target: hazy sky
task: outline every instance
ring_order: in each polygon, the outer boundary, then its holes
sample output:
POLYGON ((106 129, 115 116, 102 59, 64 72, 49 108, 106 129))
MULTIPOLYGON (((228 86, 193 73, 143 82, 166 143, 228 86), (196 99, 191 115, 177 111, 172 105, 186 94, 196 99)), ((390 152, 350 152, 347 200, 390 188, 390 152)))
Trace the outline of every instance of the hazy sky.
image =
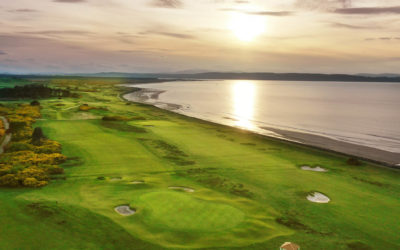
POLYGON ((291 72, 354 73, 400 73, 400 0, 178 0, 1 0, 0 5, 0 72, 112 72, 170 72, 190 70, 291 72))

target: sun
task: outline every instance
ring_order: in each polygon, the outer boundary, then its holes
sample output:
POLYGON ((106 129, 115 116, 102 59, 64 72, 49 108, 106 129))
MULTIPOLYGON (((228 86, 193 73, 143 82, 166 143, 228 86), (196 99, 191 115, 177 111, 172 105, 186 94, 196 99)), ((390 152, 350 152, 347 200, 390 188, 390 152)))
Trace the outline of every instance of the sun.
POLYGON ((265 32, 265 18, 261 16, 254 15, 242 13, 233 13, 231 21, 229 27, 231 31, 235 34, 238 39, 245 42, 249 42, 253 40, 260 35, 265 32))

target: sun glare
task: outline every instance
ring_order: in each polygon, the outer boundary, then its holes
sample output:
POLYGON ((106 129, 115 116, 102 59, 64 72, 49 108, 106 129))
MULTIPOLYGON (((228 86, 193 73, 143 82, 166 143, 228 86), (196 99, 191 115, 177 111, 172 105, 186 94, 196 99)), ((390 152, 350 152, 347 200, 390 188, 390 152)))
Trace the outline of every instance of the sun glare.
POLYGON ((256 37, 262 34, 265 30, 265 17, 240 13, 233 13, 233 15, 230 24, 230 28, 239 40, 247 42, 253 41, 256 37))
POLYGON ((234 116, 237 120, 235 124, 236 126, 241 127, 247 129, 252 129, 254 126, 252 122, 253 117, 254 113, 255 100, 256 88, 254 84, 248 81, 236 81, 232 86, 233 111, 234 116))

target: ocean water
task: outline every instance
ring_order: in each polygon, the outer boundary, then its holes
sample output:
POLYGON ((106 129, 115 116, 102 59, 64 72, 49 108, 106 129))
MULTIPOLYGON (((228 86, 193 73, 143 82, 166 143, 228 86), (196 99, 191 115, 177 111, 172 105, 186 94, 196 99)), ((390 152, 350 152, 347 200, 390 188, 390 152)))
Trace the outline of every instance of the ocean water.
POLYGON ((337 140, 370 147, 400 154, 400 83, 370 83, 348 82, 321 82, 277 81, 229 80, 208 80, 206 81, 187 81, 132 85, 136 87, 143 88, 150 90, 139 98, 136 94, 129 94, 124 97, 136 101, 141 101, 165 108, 190 116, 223 124, 238 127, 260 133, 280 137, 264 128, 268 127, 318 135, 337 140))

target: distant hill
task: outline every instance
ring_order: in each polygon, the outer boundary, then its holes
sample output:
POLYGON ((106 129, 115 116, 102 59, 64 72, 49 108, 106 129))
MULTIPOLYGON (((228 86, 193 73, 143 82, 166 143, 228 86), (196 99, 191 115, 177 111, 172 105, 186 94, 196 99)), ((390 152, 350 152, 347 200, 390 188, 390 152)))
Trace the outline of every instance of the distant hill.
MULTIPOLYGON (((301 73, 279 73, 257 72, 252 73, 236 72, 215 72, 193 73, 133 73, 111 72, 100 72, 102 73, 84 74, 86 73, 70 74, 59 75, 65 77, 101 77, 120 78, 145 79, 167 79, 182 79, 189 80, 212 79, 230 79, 253 80, 273 80, 296 81, 321 81, 344 82, 400 82, 400 75, 392 74, 381 74, 377 75, 371 74, 360 74, 356 75, 338 74, 323 74, 301 73)), ((41 75, 19 75, 18 78, 39 77, 45 78, 47 76, 41 75)), ((4 77, 9 77, 13 75, 0 75, 4 77)), ((56 77, 54 75, 47 77, 56 77)))
POLYGON ((108 72, 103 73, 89 74, 76 74, 79 76, 108 77, 142 78, 167 78, 190 79, 235 79, 258 80, 274 80, 297 81, 328 81, 351 82, 400 82, 400 75, 391 74, 379 75, 358 75, 336 74, 321 74, 299 73, 266 73, 262 72, 256 73, 221 72, 210 72, 190 74, 153 73, 146 74, 140 73, 128 73, 108 72))
POLYGON ((356 74, 360 76, 375 77, 400 77, 400 74, 387 73, 379 74, 372 74, 366 73, 362 73, 360 74, 356 74))

